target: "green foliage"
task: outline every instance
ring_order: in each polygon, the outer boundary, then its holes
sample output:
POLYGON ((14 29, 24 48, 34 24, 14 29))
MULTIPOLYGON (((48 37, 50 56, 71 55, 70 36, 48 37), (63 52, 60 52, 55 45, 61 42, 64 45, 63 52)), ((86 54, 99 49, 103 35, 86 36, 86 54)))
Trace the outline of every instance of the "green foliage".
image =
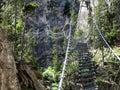
POLYGON ((17 28, 16 32, 19 36, 20 33, 21 35, 24 30, 25 24, 22 19, 23 18, 19 19, 17 25, 16 26, 16 30, 17 28))
MULTIPOLYGON (((57 40, 53 40, 54 43, 53 48, 52 55, 53 53, 53 58, 52 63, 53 61, 53 68, 56 70, 54 71, 58 71, 60 68, 59 61, 58 63, 58 58, 57 45, 57 40)), ((60 30, 56 27, 54 27, 53 30, 54 33, 58 33, 59 31, 60 30)), ((57 37, 55 34, 54 37, 57 37)))
POLYGON ((83 33, 83 30, 79 29, 75 31, 75 35, 76 37, 80 37, 83 33))
POLYGON ((96 80, 96 82, 99 82, 103 80, 102 77, 97 77, 96 80))
POLYGON ((13 7, 10 5, 12 4, 5 6, 3 4, 2 8, 2 12, 3 11, 1 15, 2 20, 1 27, 5 29, 11 29, 13 20, 14 10, 13 12, 13 7))
MULTIPOLYGON (((52 58, 52 66, 49 66, 45 71, 44 69, 43 75, 44 79, 49 81, 50 83, 51 81, 51 87, 50 85, 51 89, 52 90, 57 90, 58 88, 59 79, 61 71, 61 66, 59 62, 59 56, 60 58, 63 52, 58 54, 59 48, 57 47, 58 43, 58 40, 54 39, 54 38, 57 38, 57 34, 53 34, 53 38, 54 37, 53 39, 53 43, 52 58)), ((56 27, 54 27, 53 30, 54 33, 58 33, 61 31, 56 27)))
POLYGON ((68 74, 74 74, 72 73, 78 70, 78 63, 77 58, 78 60, 77 56, 78 58, 78 52, 74 52, 70 54, 68 58, 68 59, 69 66, 67 66, 66 70, 67 68, 66 74, 70 75, 68 74))
POLYGON ((55 71, 58 71, 60 69, 60 65, 59 65, 57 52, 57 47, 55 45, 53 48, 53 61, 52 59, 53 63, 53 66, 55 67, 53 67, 55 71))
MULTIPOLYGON (((115 80, 115 79, 118 74, 119 67, 120 63, 120 61, 116 59, 114 55, 110 53, 105 55, 105 52, 104 53, 105 57, 104 55, 104 63, 105 61, 104 65, 102 65, 103 61, 100 59, 101 55, 101 50, 98 50, 96 54, 93 58, 94 59, 96 63, 95 63, 97 67, 96 66, 96 71, 98 71, 98 75, 96 80, 98 84, 99 83, 106 81, 109 82, 113 82, 117 83, 119 82, 115 80)), ((105 51, 109 48, 104 48, 105 51)))
POLYGON ((105 37, 109 44, 114 45, 118 42, 118 39, 119 37, 117 29, 118 31, 120 26, 119 14, 120 14, 119 10, 120 6, 119 7, 120 3, 119 4, 118 0, 115 0, 111 1, 111 6, 109 9, 108 7, 104 0, 99 0, 98 6, 96 8, 96 13, 95 13, 98 26, 99 24, 100 31, 101 29, 105 37))
POLYGON ((63 89, 66 90, 70 90, 70 87, 74 87, 74 86, 76 82, 75 80, 76 80, 78 74, 76 73, 80 71, 79 70, 78 67, 79 69, 78 64, 79 64, 78 59, 78 55, 79 55, 77 51, 75 52, 70 52, 69 55, 66 68, 64 82, 63 89))
MULTIPOLYGON (((23 54, 23 57, 25 62, 28 62, 29 64, 31 62, 33 65, 34 63, 32 63, 34 59, 35 60, 34 56, 33 55, 34 55, 34 51, 33 48, 35 46, 35 40, 33 36, 29 36, 29 33, 28 36, 25 37, 27 41, 25 41, 26 43, 24 47, 25 47, 24 54, 23 54)), ((29 32, 30 33, 30 32, 29 32)))
POLYGON ((58 82, 59 81, 60 71, 55 71, 54 67, 49 66, 43 73, 43 77, 47 80, 54 82, 58 82))
MULTIPOLYGON (((31 30, 27 30, 26 32, 25 27, 25 22, 23 20, 24 14, 23 10, 25 2, 24 4, 24 0, 13 0, 9 1, 9 0, 8 1, 4 0, 5 4, 4 2, 4 5, 2 5, 2 11, 3 11, 1 16, 2 18, 2 23, 0 25, 4 31, 6 35, 11 43, 11 45, 14 49, 13 48, 14 52, 14 53, 17 58, 17 59, 21 60, 22 58, 23 62, 28 63, 33 63, 33 59, 34 61, 35 59, 33 56, 33 48, 35 45, 34 38, 33 36, 29 36, 31 32, 31 30), (15 17, 17 22, 15 25, 15 17), (14 11, 17 9, 17 12, 14 11), (15 6, 16 3, 16 8, 15 6), (15 16, 16 15, 18 16, 15 16)), ((38 6, 34 3, 29 5, 32 5, 30 6, 36 7, 38 6)))
POLYGON ((35 10, 39 8, 39 4, 35 2, 31 2, 26 5, 25 6, 23 11, 26 12, 30 12, 35 10))
POLYGON ((120 4, 119 0, 112 0, 111 4, 111 8, 113 12, 114 12, 118 15, 120 12, 119 13, 120 4))
MULTIPOLYGON (((56 72, 59 72, 61 68, 61 65, 60 65, 59 59, 60 57, 64 57, 64 51, 62 51, 60 52, 60 50, 57 45, 58 45, 58 40, 55 39, 53 38, 53 50, 52 50, 52 55, 53 55, 52 62, 53 63, 53 67, 56 72), (60 52, 60 53, 59 52, 60 52)), ((61 31, 56 27, 53 28, 53 31, 54 33, 59 33, 61 31)), ((62 44, 63 44, 63 48, 67 49, 65 47, 67 46, 64 45, 66 44, 66 41, 64 37, 64 40, 62 44)), ((57 38, 57 34, 53 34, 53 37, 57 38)))
POLYGON ((115 43, 114 39, 115 41, 117 34, 117 30, 113 29, 112 28, 111 32, 106 32, 105 37, 109 43, 114 44, 115 43))
POLYGON ((51 90, 58 90, 58 88, 59 84, 57 83, 52 83, 52 85, 51 90))
POLYGON ((76 11, 73 11, 71 15, 72 19, 72 25, 75 26, 76 26, 77 22, 77 16, 78 16, 76 11))
POLYGON ((54 33, 58 33, 59 31, 60 30, 56 27, 54 27, 53 30, 54 33))
POLYGON ((68 39, 64 38, 63 45, 63 49, 66 50, 67 44, 67 40, 68 39))

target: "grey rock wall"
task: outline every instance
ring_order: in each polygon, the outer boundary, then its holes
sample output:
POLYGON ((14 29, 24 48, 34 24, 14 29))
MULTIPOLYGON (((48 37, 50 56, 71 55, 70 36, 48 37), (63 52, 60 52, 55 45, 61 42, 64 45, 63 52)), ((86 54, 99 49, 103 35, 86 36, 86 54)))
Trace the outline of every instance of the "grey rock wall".
MULTIPOLYGON (((27 22, 27 27, 28 29, 32 28, 33 30, 34 31, 30 34, 33 36, 34 35, 36 39, 37 45, 35 48, 37 58, 42 61, 39 62, 43 62, 42 64, 43 66, 47 66, 53 64, 51 63, 52 55, 53 39, 54 38, 51 38, 50 30, 51 32, 55 26, 56 27, 61 30, 60 31, 61 33, 64 26, 67 21, 68 17, 64 15, 63 16, 63 11, 65 7, 66 1, 67 0, 28 0, 27 4, 28 3, 34 1, 35 1, 39 4, 39 8, 32 16, 28 18, 26 24, 27 22), (52 1, 55 3, 50 4, 50 1, 52 1), (50 7, 51 6, 53 7, 50 7)), ((70 8, 72 8, 72 7, 77 10, 79 9, 79 1, 77 0, 69 0, 70 2, 70 8)), ((61 38, 56 40, 59 42, 58 47, 61 47, 62 48, 60 44, 64 43, 63 42, 63 39, 61 43, 61 38)), ((64 37, 64 34, 60 35, 57 36, 60 37, 58 36, 63 37, 64 37)))

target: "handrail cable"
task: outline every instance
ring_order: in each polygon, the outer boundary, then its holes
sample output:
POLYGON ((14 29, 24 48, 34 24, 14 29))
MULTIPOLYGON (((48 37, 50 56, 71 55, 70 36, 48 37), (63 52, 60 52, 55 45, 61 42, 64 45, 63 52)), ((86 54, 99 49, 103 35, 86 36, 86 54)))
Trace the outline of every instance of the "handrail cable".
MULTIPOLYGON (((106 40, 102 34, 101 31, 98 26, 95 19, 93 21, 95 22, 93 23, 95 26, 98 32, 102 39, 108 47, 110 50, 112 54, 113 52, 113 54, 120 62, 120 58, 117 54, 111 47, 106 40)), ((114 80, 113 80, 114 82, 117 78, 117 74, 118 75, 120 70, 118 68, 117 73, 115 76, 114 80)), ((110 87, 110 90, 112 89, 113 85, 110 87)), ((119 68, 120 68, 120 67, 119 66, 119 68)))
MULTIPOLYGON (((96 22, 96 21, 95 17, 93 20, 93 24, 94 24, 99 34, 105 43, 114 55, 119 61, 120 59, 120 58, 117 54, 111 47, 106 40, 102 34, 101 31, 98 26, 96 22)), ((95 4, 93 2, 93 4, 95 8, 95 4)), ((95 9, 94 12, 95 14, 95 9)), ((105 0, 105 1, 106 1, 107 0, 105 0)), ((96 18, 96 15, 95 16, 96 18)))
MULTIPOLYGON (((64 31, 62 30, 64 30, 64 29, 67 24, 68 23, 65 23, 61 31, 63 31, 64 32, 55 33, 56 32, 50 31, 51 34, 53 32, 53 34, 62 34, 63 33, 64 36, 66 36, 64 31)), ((68 9, 65 10, 65 12, 74 8, 75 8, 76 5, 74 5, 68 9)), ((37 24, 38 23, 34 22, 30 17, 29 21, 30 19, 33 23, 37 24)), ((64 12, 60 13, 63 14, 64 14, 64 12)), ((37 33, 34 33, 35 36, 37 33)), ((68 15, 67 13, 66 15, 68 15)), ((49 30, 51 30, 50 28, 49 30)), ((44 33, 43 31, 42 33, 44 33)))
POLYGON ((97 24, 96 25, 96 20, 94 20, 94 25, 95 23, 96 29, 97 29, 99 34, 102 38, 105 43, 112 52, 113 53, 115 57, 117 57, 118 60, 120 60, 120 58, 117 54, 111 47, 106 40, 102 34, 97 24))
POLYGON ((68 38, 68 42, 66 52, 65 59, 62 71, 61 78, 59 84, 58 90, 61 90, 64 76, 65 71, 68 57, 69 50, 70 46, 71 34, 71 29, 72 27, 71 26, 72 20, 70 20, 70 29, 68 38))
MULTIPOLYGON (((64 75, 67 63, 68 56, 70 47, 71 34, 71 32, 72 26, 71 28, 72 24, 71 26, 72 22, 72 18, 70 21, 70 29, 68 37, 68 42, 65 56, 65 60, 63 66, 62 72, 59 84, 58 90, 61 90, 62 89, 62 85, 64 77, 64 75)), ((80 12, 81 10, 81 5, 80 7, 80 12)))

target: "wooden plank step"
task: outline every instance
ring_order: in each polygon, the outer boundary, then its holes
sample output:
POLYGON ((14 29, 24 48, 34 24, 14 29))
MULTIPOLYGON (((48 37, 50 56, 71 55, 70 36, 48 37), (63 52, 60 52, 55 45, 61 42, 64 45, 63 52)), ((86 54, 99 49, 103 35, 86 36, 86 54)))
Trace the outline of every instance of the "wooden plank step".
POLYGON ((83 75, 79 75, 79 78, 89 78, 90 76, 90 78, 96 75, 96 73, 91 73, 89 74, 83 75))
POLYGON ((94 63, 90 60, 84 61, 80 60, 82 61, 79 61, 79 64, 83 64, 90 63, 94 63))
POLYGON ((80 64, 79 67, 89 67, 94 65, 92 64, 89 63, 85 64, 80 64))
POLYGON ((82 84, 83 88, 91 86, 96 86, 96 82, 94 81, 91 82, 82 84))
POLYGON ((79 74, 86 73, 96 72, 95 71, 95 69, 86 69, 88 70, 79 71, 79 74))
POLYGON ((92 62, 88 63, 80 63, 79 61, 79 65, 94 65, 92 62))
POLYGON ((81 57, 80 56, 79 61, 83 60, 81 61, 85 60, 83 61, 89 61, 87 60, 91 61, 91 57, 81 57))
POLYGON ((86 67, 80 67, 79 70, 90 69, 94 68, 94 66, 86 66, 88 67, 84 66, 86 67))
POLYGON ((80 79, 79 81, 80 83, 92 81, 96 79, 96 77, 93 77, 85 79, 80 79))
POLYGON ((90 86, 92 87, 84 88, 84 90, 98 90, 98 87, 96 86, 90 86))
POLYGON ((97 77, 95 76, 92 77, 82 78, 81 78, 78 80, 84 79, 95 78, 97 77))

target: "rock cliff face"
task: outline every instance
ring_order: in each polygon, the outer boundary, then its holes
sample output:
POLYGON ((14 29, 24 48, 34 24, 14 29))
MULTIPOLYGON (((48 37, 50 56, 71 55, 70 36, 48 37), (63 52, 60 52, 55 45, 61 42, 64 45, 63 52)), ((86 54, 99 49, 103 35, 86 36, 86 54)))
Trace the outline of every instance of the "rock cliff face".
POLYGON ((80 3, 78 16, 76 30, 80 29, 83 30, 84 33, 83 33, 81 37, 83 38, 77 39, 77 41, 82 42, 88 42, 89 40, 88 36, 91 31, 92 25, 93 27, 92 23, 93 23, 92 19, 89 19, 93 16, 91 15, 94 15, 94 7, 97 5, 98 1, 99 0, 82 0, 80 3))
MULTIPOLYGON (((37 57, 37 58, 42 61, 40 61, 42 66, 48 66, 52 64, 51 62, 52 56, 53 39, 52 37, 51 39, 51 31, 53 31, 53 28, 57 27, 61 33, 63 28, 67 22, 69 18, 68 16, 64 14, 64 10, 66 6, 66 2, 69 1, 70 10, 70 12, 73 7, 77 12, 79 8, 79 1, 77 0, 34 0, 39 4, 39 8, 32 16, 27 19, 27 29, 33 28, 31 29, 33 29, 33 33, 31 35, 33 36, 34 35, 36 39, 37 45, 35 48, 36 53, 37 57)), ((59 39, 56 40, 59 42, 58 48, 59 47, 61 47, 63 41, 62 41, 59 39), (61 42, 61 46, 59 46, 60 44, 61 42)), ((27 3, 34 1, 32 0, 28 0, 27 3)), ((69 10, 67 9, 66 11, 68 12, 69 10)), ((64 37, 63 34, 62 36, 64 37)))
POLYGON ((4 33, 3 35, 2 30, 0 30, 0 90, 21 90, 20 87, 17 76, 18 71, 17 71, 14 58, 12 53, 8 42, 6 38, 5 40, 4 33))

